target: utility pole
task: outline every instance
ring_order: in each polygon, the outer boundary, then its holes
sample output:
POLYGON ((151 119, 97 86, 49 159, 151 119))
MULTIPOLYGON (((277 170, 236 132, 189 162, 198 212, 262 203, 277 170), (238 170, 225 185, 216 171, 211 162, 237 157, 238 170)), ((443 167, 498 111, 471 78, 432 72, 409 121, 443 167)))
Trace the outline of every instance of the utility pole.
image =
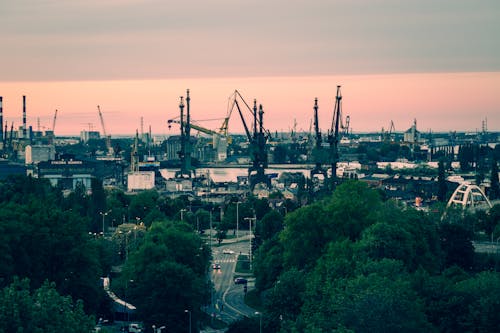
POLYGON ((236 235, 237 243, 239 240, 239 204, 241 204, 241 202, 239 201, 237 202, 236 203, 236 235))
POLYGON ((256 222, 256 218, 254 214, 254 217, 246 217, 245 220, 247 220, 249 223, 249 236, 250 234, 249 241, 249 262, 250 270, 252 270, 252 221, 254 221, 254 226, 256 222))

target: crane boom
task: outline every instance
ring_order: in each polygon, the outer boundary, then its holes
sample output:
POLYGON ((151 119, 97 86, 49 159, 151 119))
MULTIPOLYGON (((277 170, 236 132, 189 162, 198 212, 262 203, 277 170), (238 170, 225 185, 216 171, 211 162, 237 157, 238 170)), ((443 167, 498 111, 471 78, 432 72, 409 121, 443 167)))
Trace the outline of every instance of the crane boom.
POLYGON ((98 112, 102 128, 104 137, 105 137, 106 146, 108 151, 108 154, 111 155, 113 151, 111 144, 110 138, 107 134, 105 127, 104 121, 101 110, 99 105, 97 105, 98 112))
POLYGON ((56 109, 54 114, 52 126, 52 131, 55 132, 56 119, 57 117, 58 110, 56 109))
MULTIPOLYGON (((219 133, 215 131, 211 130, 195 124, 191 123, 190 126, 193 129, 208 135, 219 135, 219 133)), ((178 119, 170 119, 166 122, 168 122, 169 126, 172 126, 169 124, 173 123, 177 124, 181 124, 181 121, 178 119)))

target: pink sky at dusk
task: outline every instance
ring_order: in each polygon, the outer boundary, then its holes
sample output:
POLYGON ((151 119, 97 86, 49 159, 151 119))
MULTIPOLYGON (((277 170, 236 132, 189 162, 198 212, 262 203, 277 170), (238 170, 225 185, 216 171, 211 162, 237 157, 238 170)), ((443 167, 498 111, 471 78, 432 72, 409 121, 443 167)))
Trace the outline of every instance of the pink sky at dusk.
MULTIPOLYGON (((298 130, 310 130, 314 97, 319 97, 320 124, 323 131, 330 127, 337 84, 342 86, 344 116, 349 115, 354 132, 379 131, 394 122, 397 131, 405 131, 416 117, 420 131, 476 131, 487 118, 489 130, 500 131, 500 43, 496 42, 500 28, 500 0, 439 0, 402 1, 398 0, 261 0, 246 1, 220 0, 203 1, 163 0, 18 0, 3 1, 0 7, 0 94, 4 100, 4 119, 18 127, 22 118, 22 95, 27 95, 28 122, 36 131, 39 117, 41 127, 51 127, 54 110, 59 110, 56 128, 57 135, 77 134, 91 125, 96 130, 101 131, 96 105, 100 105, 109 135, 132 134, 140 127, 140 117, 144 117, 144 131, 150 127, 155 134, 177 134, 178 128, 168 129, 167 120, 178 115, 179 96, 191 89, 193 119, 222 118, 226 116, 228 96, 237 88, 250 103, 255 97, 264 106, 266 127, 271 131, 288 131, 296 119, 298 130)), ((233 113, 229 130, 243 133, 240 119, 233 113)), ((220 121, 199 124, 212 129, 220 126, 220 121)))
MULTIPOLYGON (((422 131, 474 131, 480 129, 483 120, 487 118, 488 130, 500 131, 500 72, 478 72, 473 73, 454 73, 315 76, 228 78, 90 81, 32 82, 0 82, 0 94, 3 98, 4 121, 19 128, 22 121, 22 95, 27 95, 27 112, 28 124, 36 131, 39 118, 42 130, 51 128, 54 111, 58 109, 56 135, 74 135, 91 126, 95 130, 102 131, 96 106, 100 105, 108 134, 112 135, 131 134, 140 129, 140 117, 144 118, 144 132, 151 126, 153 134, 170 135, 178 133, 178 126, 168 129, 167 120, 179 116, 179 96, 185 96, 187 87, 191 92, 191 115, 193 120, 219 119, 215 121, 199 121, 199 125, 213 129, 219 126, 226 115, 228 99, 235 89, 239 90, 249 104, 255 99, 264 106, 264 126, 272 132, 291 130, 296 119, 298 130, 308 131, 312 120, 314 98, 319 97, 320 128, 324 131, 330 127, 337 85, 342 85, 343 105, 343 115, 351 117, 351 126, 354 132, 378 132, 383 127, 387 130, 392 119, 398 132, 406 130, 416 117, 418 129, 422 131)), ((232 133, 242 133, 243 129, 238 115, 234 112, 231 117, 229 128, 232 133)), ((247 122, 252 121, 247 114, 247 122)))

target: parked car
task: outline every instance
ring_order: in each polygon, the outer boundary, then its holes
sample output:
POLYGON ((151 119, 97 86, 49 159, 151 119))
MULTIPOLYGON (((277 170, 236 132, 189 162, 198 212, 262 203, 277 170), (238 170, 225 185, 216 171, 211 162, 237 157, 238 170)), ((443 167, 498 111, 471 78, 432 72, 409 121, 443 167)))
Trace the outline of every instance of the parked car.
POLYGON ((236 252, 230 249, 224 249, 223 252, 223 254, 233 254, 236 252))
POLYGON ((234 279, 234 283, 237 284, 247 284, 247 279, 240 277, 238 277, 234 279))

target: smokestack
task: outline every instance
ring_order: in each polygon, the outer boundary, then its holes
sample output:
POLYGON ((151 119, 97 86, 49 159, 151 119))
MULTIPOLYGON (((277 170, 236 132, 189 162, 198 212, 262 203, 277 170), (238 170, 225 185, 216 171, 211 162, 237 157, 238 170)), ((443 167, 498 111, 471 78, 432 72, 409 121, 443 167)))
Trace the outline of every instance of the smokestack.
POLYGON ((4 141, 3 128, 3 98, 4 97, 0 96, 0 138, 2 142, 4 141))
POLYGON ((23 139, 26 139, 27 137, 27 133, 26 116, 26 97, 27 96, 23 95, 23 128, 22 126, 23 133, 23 139))

